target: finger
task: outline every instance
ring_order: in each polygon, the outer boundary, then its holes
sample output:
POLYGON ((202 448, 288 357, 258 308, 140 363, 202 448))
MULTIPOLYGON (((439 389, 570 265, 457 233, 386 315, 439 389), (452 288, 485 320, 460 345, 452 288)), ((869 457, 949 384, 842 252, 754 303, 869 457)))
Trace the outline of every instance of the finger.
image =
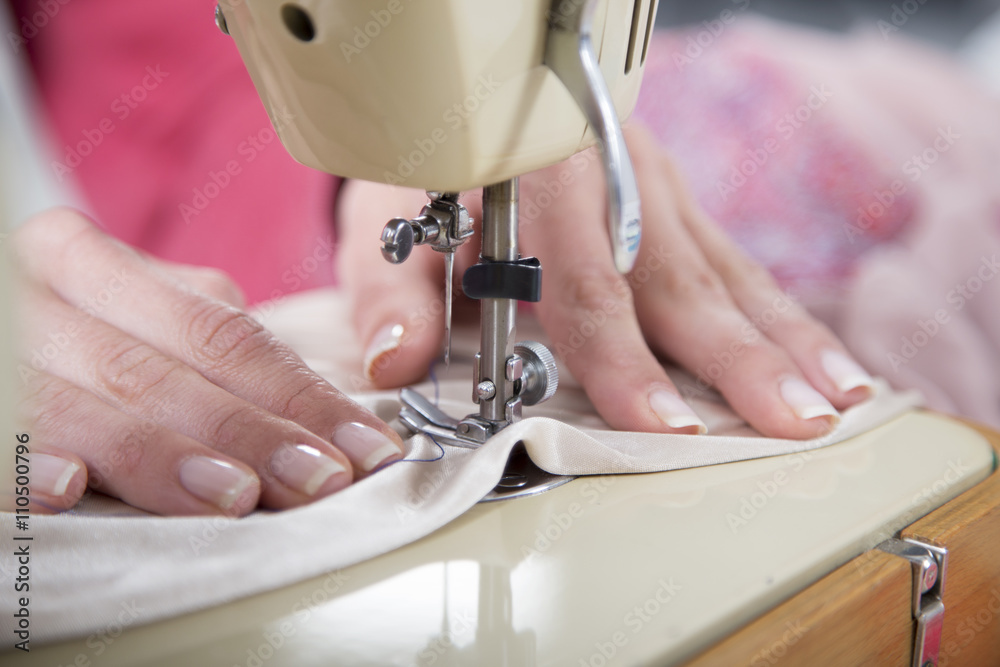
MULTIPOLYGON (((86 309, 136 340, 148 342, 161 356, 152 355, 149 349, 111 339, 109 353, 122 357, 105 363, 110 392, 119 390, 114 373, 132 374, 141 388, 151 370, 166 374, 188 400, 188 380, 211 405, 226 405, 231 422, 224 428, 203 424, 199 434, 209 433, 208 445, 232 448, 234 434, 245 434, 253 442, 260 442, 261 436, 253 436, 251 424, 240 424, 239 409, 250 422, 272 423, 267 413, 282 418, 271 426, 291 437, 293 423, 300 425, 348 456, 358 478, 386 463, 403 457, 400 437, 368 411, 347 398, 314 373, 294 353, 247 314, 186 288, 153 268, 132 250, 105 236, 79 215, 66 214, 50 217, 23 239, 31 257, 58 257, 58 263, 34 264, 31 269, 70 303, 83 303, 86 309), (189 369, 251 406, 233 403, 221 395, 207 396, 209 388, 197 384, 189 369), (135 371, 113 367, 128 362, 140 364, 135 371)), ((302 436, 288 446, 307 445, 323 456, 301 457, 301 465, 285 464, 303 476, 311 459, 317 473, 333 470, 333 464, 343 458, 317 440, 302 436)), ((265 480, 264 501, 282 506, 294 502, 291 495, 265 480), (273 488, 280 497, 270 495, 273 488)), ((302 480, 300 486, 321 496, 335 489, 338 473, 332 473, 328 484, 317 490, 302 480)), ((249 455, 258 473, 267 469, 263 458, 267 448, 262 445, 249 455)), ((127 395, 137 402, 145 397, 133 391, 127 395)))
POLYGON ((380 235, 384 225, 394 217, 414 218, 427 202, 426 194, 421 191, 386 186, 362 181, 350 181, 342 191, 338 217, 342 240, 338 264, 342 283, 351 297, 353 322, 365 349, 363 364, 366 377, 380 387, 394 387, 413 383, 425 377, 432 362, 441 354, 444 329, 443 255, 425 247, 415 248, 408 259, 397 265, 389 264, 381 255, 380 235))
POLYGON ((277 417, 209 382, 191 368, 99 320, 81 321, 66 304, 50 303, 25 317, 27 340, 50 340, 57 346, 52 353, 44 352, 44 370, 94 394, 107 404, 137 419, 151 421, 248 464, 262 480, 261 501, 265 506, 279 508, 298 505, 335 492, 350 484, 352 477, 351 465, 343 453, 300 425, 277 417))
POLYGON ((552 341, 555 354, 562 359, 585 390, 600 415, 614 428, 637 431, 699 433, 707 429, 683 400, 646 343, 638 324, 629 284, 615 270, 603 219, 604 203, 587 194, 604 191, 600 173, 593 163, 564 163, 522 179, 521 202, 547 201, 544 218, 522 229, 523 248, 540 259, 545 271, 542 299, 535 311, 552 341), (558 196, 541 197, 547 185, 572 179, 572 188, 558 196))
POLYGON ((708 262, 719 275, 741 310, 746 314, 759 313, 755 326, 788 353, 811 385, 820 391, 837 409, 844 409, 871 396, 875 387, 873 378, 854 360, 835 335, 782 290, 769 272, 751 258, 727 236, 688 194, 682 178, 669 160, 665 160, 664 168, 679 195, 681 215, 687 229, 704 253, 708 262))
MULTIPOLYGON (((87 487, 87 469, 83 461, 73 453, 64 451, 33 438, 29 452, 16 455, 14 488, 0 490, 0 511, 16 512, 20 508, 27 508, 31 513, 52 514, 69 510, 79 502, 87 487)), ((35 429, 25 429, 36 435, 35 429)))
POLYGON ((645 225, 643 247, 633 278, 640 321, 651 343, 695 374, 698 383, 691 387, 682 387, 683 393, 704 391, 708 386, 715 386, 739 415, 766 436, 799 439, 816 437, 830 430, 840 419, 835 409, 804 380, 798 368, 784 350, 763 335, 734 302, 725 285, 681 222, 676 202, 654 151, 640 148, 635 151, 645 225))
POLYGON ((131 417, 102 402, 93 395, 57 377, 42 372, 30 380, 28 395, 18 405, 20 416, 30 426, 32 447, 45 454, 32 453, 32 474, 53 482, 50 492, 42 498, 61 509, 67 509, 78 501, 85 489, 88 470, 90 488, 118 498, 140 509, 166 515, 199 515, 223 513, 239 517, 253 510, 257 504, 260 488, 258 477, 243 462, 224 456, 193 440, 154 423, 131 417))
POLYGON ((246 301, 243 292, 228 274, 221 270, 209 267, 203 267, 170 262, 142 253, 147 262, 152 264, 168 275, 191 287, 197 291, 242 310, 246 308, 246 301))

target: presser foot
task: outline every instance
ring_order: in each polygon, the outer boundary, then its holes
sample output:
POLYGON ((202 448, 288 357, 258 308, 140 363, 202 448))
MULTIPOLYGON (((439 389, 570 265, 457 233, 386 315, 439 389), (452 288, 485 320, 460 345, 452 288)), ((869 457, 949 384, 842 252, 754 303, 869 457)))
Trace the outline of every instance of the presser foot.
MULTIPOLYGON (((414 432, 431 436, 439 445, 475 449, 484 444, 488 438, 506 427, 508 423, 493 424, 474 414, 460 420, 451 417, 435 406, 420 393, 412 389, 405 388, 399 393, 402 406, 398 419, 414 432)), ((512 450, 503 475, 495 488, 479 502, 489 502, 533 495, 555 488, 570 481, 576 477, 556 475, 543 470, 532 462, 523 444, 519 441, 512 450)))
MULTIPOLYGON (((505 427, 522 419, 522 406, 538 404, 554 395, 559 381, 554 357, 543 344, 530 341, 515 344, 517 304, 521 301, 538 302, 541 297, 541 266, 535 257, 521 257, 518 251, 518 182, 516 178, 483 188, 482 243, 479 262, 465 271, 462 281, 463 294, 480 302, 480 349, 475 358, 472 399, 479 407, 479 412, 458 420, 446 414, 411 388, 402 390, 400 420, 415 432, 427 434, 443 446, 477 448, 505 427)), ((426 244, 445 253, 448 297, 455 250, 472 232, 472 222, 456 193, 428 192, 431 201, 416 219, 394 218, 384 228, 381 236, 383 256, 391 263, 405 262, 415 245, 426 244)), ((490 495, 490 500, 534 494, 569 480, 537 469, 527 456, 511 456, 502 481, 490 495)), ((446 299, 446 339, 450 339, 450 299, 446 299)))

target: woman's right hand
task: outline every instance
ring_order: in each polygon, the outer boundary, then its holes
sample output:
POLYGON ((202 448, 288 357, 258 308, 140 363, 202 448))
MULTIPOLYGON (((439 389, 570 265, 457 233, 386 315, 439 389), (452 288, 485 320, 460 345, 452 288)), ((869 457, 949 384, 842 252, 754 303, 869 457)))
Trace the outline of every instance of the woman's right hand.
MULTIPOLYGON (((59 512, 75 506, 88 486, 145 510, 165 515, 246 514, 258 505, 278 509, 305 504, 338 491, 385 464, 403 457, 401 440, 389 427, 313 373, 293 352, 243 311, 240 291, 220 272, 150 259, 101 232, 79 212, 56 208, 29 220, 11 236, 20 340, 17 370, 21 392, 17 413, 29 438, 32 509, 59 512)), ((14 507, 13 496, 0 494, 0 508, 14 507)))

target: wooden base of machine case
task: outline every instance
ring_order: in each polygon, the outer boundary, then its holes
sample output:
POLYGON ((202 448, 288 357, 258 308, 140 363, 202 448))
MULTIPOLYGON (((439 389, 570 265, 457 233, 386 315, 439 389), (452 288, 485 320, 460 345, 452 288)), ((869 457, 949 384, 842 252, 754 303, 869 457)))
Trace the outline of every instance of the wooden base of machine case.
MULTIPOLYGON (((684 667, 714 667, 744 665, 763 667, 772 665, 843 667, 912 665, 915 625, 911 610, 912 570, 908 560, 874 549, 862 554, 689 662, 684 667)), ((910 525, 899 536, 948 549, 948 565, 943 597, 945 612, 938 666, 989 667, 1000 665, 1000 472, 995 471, 988 479, 910 525)), ((1000 455, 1000 434, 985 427, 968 423, 990 441, 996 455, 1000 455)))

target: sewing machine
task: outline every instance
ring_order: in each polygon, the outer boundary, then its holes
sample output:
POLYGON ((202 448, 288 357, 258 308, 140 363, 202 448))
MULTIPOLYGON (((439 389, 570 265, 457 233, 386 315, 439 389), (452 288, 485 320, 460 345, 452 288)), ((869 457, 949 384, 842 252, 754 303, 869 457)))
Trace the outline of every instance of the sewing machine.
POLYGON ((281 113, 296 119, 280 126, 279 135, 292 156, 307 165, 342 176, 426 189, 430 201, 416 217, 389 220, 381 236, 383 256, 393 264, 405 261, 416 245, 426 244, 442 254, 446 265, 444 358, 450 360, 454 251, 473 235, 473 222, 457 197, 460 191, 483 187, 482 241, 479 262, 461 278, 464 294, 481 302, 481 339, 471 390, 480 412, 458 419, 443 413, 413 391, 404 391, 400 419, 413 429, 455 446, 474 447, 521 417, 522 406, 544 402, 557 390, 558 374, 554 358, 543 344, 530 341, 515 344, 517 304, 541 299, 541 267, 535 258, 521 256, 518 247, 518 176, 562 160, 595 143, 599 144, 608 186, 608 224, 615 266, 624 274, 632 268, 640 245, 639 193, 618 117, 628 116, 636 100, 657 0, 523 0, 491 3, 462 0, 390 0, 385 6, 354 2, 282 2, 274 1, 221 4, 215 17, 220 28, 233 37, 273 121, 281 113))
MULTIPOLYGON (((660 664, 712 667, 719 665, 990 665, 1000 653, 999 477, 994 471, 1000 436, 937 415, 913 412, 851 440, 815 452, 808 461, 797 455, 655 474, 547 480, 538 493, 509 502, 479 504, 440 530, 400 549, 325 576, 166 621, 31 650, 31 664, 80 664, 100 654, 102 664, 386 665, 565 665, 660 664)), ((615 264, 627 272, 638 244, 638 198, 617 121, 634 103, 656 0, 442 0, 332 1, 228 0, 215 17, 221 28, 234 37, 271 115, 291 114, 296 122, 280 126, 282 141, 298 160, 336 174, 429 189, 430 202, 417 217, 390 220, 381 238, 386 259, 397 263, 421 242, 441 252, 448 265, 472 226, 455 193, 485 185, 482 260, 462 280, 466 292, 482 301, 479 348, 472 386, 479 413, 458 418, 439 413, 416 392, 405 392, 401 417, 410 427, 457 446, 476 447, 520 417, 520 406, 545 401, 558 384, 547 349, 534 343, 514 345, 516 301, 537 298, 540 268, 517 252, 517 176, 569 156, 599 137, 608 177, 609 221, 615 264)), ((337 355, 356 365, 359 351, 345 329, 330 330, 345 317, 330 293, 294 296, 269 318, 268 326, 311 363, 337 355)))
MULTIPOLYGON (((446 265, 446 361, 450 354, 452 277, 455 249, 473 234, 471 219, 457 198, 460 191, 483 187, 481 259, 462 278, 464 294, 481 301, 480 344, 473 366, 472 397, 480 412, 459 418, 445 414, 412 389, 401 393, 400 421, 455 447, 476 447, 521 417, 521 406, 543 402, 554 394, 559 380, 551 353, 537 342, 515 343, 517 302, 540 299, 541 266, 518 251, 518 176, 562 160, 597 142, 607 178, 609 232, 615 266, 624 274, 632 268, 640 243, 639 194, 619 122, 635 105, 657 0, 421 0, 390 0, 386 3, 248 0, 222 3, 215 17, 220 28, 234 39, 271 117, 289 114, 296 120, 278 130, 285 147, 300 162, 342 176, 423 188, 431 200, 416 217, 389 220, 381 236, 383 255, 391 264, 405 261, 415 245, 428 245, 442 254, 446 265)), ((351 570, 361 579, 360 589, 329 606, 342 624, 386 608, 382 581, 406 588, 415 562, 444 562, 442 627, 437 642, 415 647, 416 660, 428 663, 505 655, 502 664, 531 664, 579 656, 579 665, 609 664, 612 659, 665 662, 690 658, 824 574, 834 572, 814 586, 859 588, 874 569, 881 582, 914 582, 907 597, 873 601, 888 615, 904 610, 891 638, 874 617, 860 623, 811 610, 801 594, 697 659, 697 664, 774 664, 788 652, 803 664, 833 664, 831 656, 860 661, 890 657, 918 665, 937 665, 939 656, 972 655, 969 644, 943 643, 943 605, 947 550, 928 542, 947 532, 938 526, 909 532, 915 543, 890 539, 849 566, 837 567, 933 508, 917 497, 901 502, 910 491, 879 482, 899 470, 899 457, 922 441, 925 468, 908 472, 912 482, 934 484, 942 466, 931 461, 936 445, 919 434, 965 443, 978 472, 934 499, 941 504, 990 474, 992 450, 968 430, 913 415, 859 444, 886 469, 869 469, 863 489, 882 488, 886 495, 852 518, 841 512, 831 540, 804 530, 794 540, 782 540, 788 556, 781 571, 748 556, 743 567, 760 575, 752 581, 697 591, 706 602, 656 619, 648 609, 623 618, 625 629, 655 625, 660 633, 635 640, 629 632, 581 617, 568 624, 546 624, 532 611, 511 616, 511 599, 525 601, 523 586, 539 586, 548 569, 503 549, 518 540, 502 540, 486 551, 462 545, 491 543, 489 526, 503 514, 527 536, 550 528, 539 508, 571 508, 574 490, 583 498, 593 480, 552 490, 570 480, 540 476, 528 492, 550 492, 501 510, 479 510, 444 534, 351 570), (460 551, 475 565, 480 622, 464 653, 455 648, 449 604, 449 555, 460 551), (532 625, 546 628, 566 646, 533 645, 532 625), (827 638, 849 627, 842 654, 827 638), (881 515, 877 526, 860 529, 865 514, 881 515), (791 622, 811 619, 800 633, 791 622)), ((654 508, 695 506, 718 485, 720 468, 672 477, 690 492, 665 501, 657 478, 628 479, 613 490, 589 489, 616 511, 595 514, 573 541, 592 557, 581 562, 554 540, 541 539, 577 577, 567 584, 576 587, 629 560, 620 547, 605 545, 601 535, 616 533, 656 560, 683 536, 683 518, 673 515, 670 539, 643 537, 652 527, 642 514, 654 508)), ((353 628, 355 663, 379 662, 411 654, 413 646, 387 648, 364 622, 353 628)), ((642 557, 619 591, 604 585, 601 602, 613 607, 641 595, 644 575, 657 569, 642 557)), ((570 615, 589 598, 559 589, 539 594, 527 604, 570 615)), ((670 581, 649 594, 658 614, 677 594, 670 581)), ((417 601, 399 614, 400 625, 419 624, 427 606, 417 601)), ((768 542, 787 533, 778 514, 775 532, 743 547, 766 554, 768 542)), ((761 463, 761 489, 776 479, 781 462, 761 463)), ((845 594, 836 603, 863 619, 866 605, 845 594)), ((691 509, 691 542, 704 535, 691 509)), ((981 633, 976 655, 989 655, 981 647, 998 634, 981 633)), ((801 505, 792 502, 785 521, 801 518, 801 505)), ((726 537, 709 538, 719 551, 733 547, 726 537)), ((966 610, 987 603, 971 594, 964 601, 966 610)), ((703 559, 695 548, 691 568, 703 559)))

